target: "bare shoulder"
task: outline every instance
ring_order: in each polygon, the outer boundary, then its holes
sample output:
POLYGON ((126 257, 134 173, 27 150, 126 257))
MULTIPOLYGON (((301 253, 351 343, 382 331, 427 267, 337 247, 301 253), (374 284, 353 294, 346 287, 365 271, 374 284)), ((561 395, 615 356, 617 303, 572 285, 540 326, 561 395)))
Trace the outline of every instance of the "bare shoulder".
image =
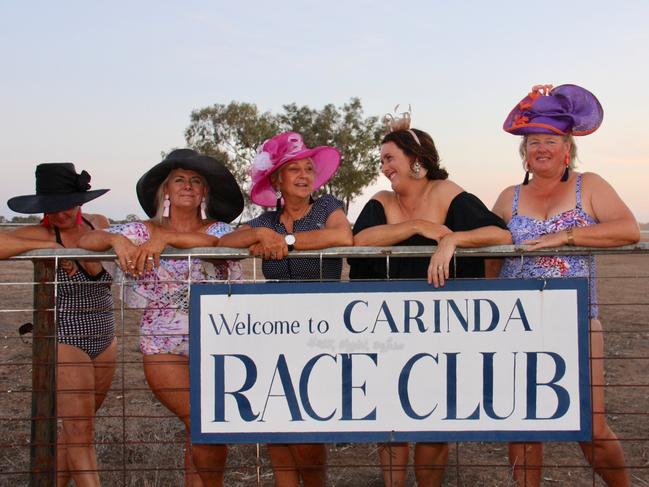
POLYGON ((512 203, 516 187, 516 185, 512 185, 504 189, 497 198, 496 205, 500 203, 500 202, 505 203, 511 204, 512 203))
POLYGON ((104 215, 98 214, 84 214, 84 217, 90 221, 95 229, 103 229, 109 227, 110 223, 108 219, 104 215))
POLYGON ((582 199, 587 202, 589 201, 593 202, 609 200, 614 197, 618 197, 615 191, 607 181, 596 173, 586 172, 581 174, 581 185, 582 199))
POLYGON ((373 195, 371 199, 379 201, 384 206, 391 204, 396 201, 395 192, 388 190, 382 190, 373 195))
POLYGON ((586 172, 581 173, 582 183, 582 187, 586 190, 591 188, 588 187, 601 187, 602 185, 611 186, 604 178, 597 174, 592 172, 586 172))
POLYGON ((440 180, 432 181, 432 188, 437 194, 441 201, 445 202, 447 207, 456 196, 465 190, 459 185, 451 180, 447 179, 445 180, 440 180))
POLYGON ((512 207, 516 186, 512 185, 504 189, 497 198, 492 210, 495 214, 508 221, 511 219, 512 207))
POLYGON ((31 225, 22 227, 7 233, 17 237, 33 239, 40 240, 54 240, 53 234, 45 227, 41 225, 31 225))

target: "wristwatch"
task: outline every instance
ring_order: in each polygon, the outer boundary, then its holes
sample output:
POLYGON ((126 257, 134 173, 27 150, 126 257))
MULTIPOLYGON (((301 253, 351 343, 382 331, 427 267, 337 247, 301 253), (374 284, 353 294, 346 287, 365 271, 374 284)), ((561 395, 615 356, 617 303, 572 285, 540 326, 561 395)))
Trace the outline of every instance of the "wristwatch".
POLYGON ((289 250, 290 251, 294 250, 294 246, 296 239, 295 235, 291 234, 287 234, 284 238, 289 250))

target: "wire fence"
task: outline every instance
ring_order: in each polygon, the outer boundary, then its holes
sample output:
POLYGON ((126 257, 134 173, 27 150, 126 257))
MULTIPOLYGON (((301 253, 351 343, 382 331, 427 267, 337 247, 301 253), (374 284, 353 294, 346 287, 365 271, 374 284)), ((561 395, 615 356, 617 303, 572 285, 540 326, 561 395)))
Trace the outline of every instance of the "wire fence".
MULTIPOLYGON (((56 476, 56 455, 58 434, 56 395, 56 345, 55 320, 57 297, 62 285, 57 281, 56 270, 62 260, 84 259, 110 261, 114 254, 88 252, 75 249, 30 252, 0 263, 0 328, 2 335, 0 346, 0 486, 54 485, 56 476), (21 333, 20 324, 33 323, 33 333, 21 333)), ((141 310, 125 307, 123 297, 131 282, 123 275, 112 284, 117 341, 116 369, 106 397, 96 415, 94 434, 98 471, 103 486, 157 486, 182 485, 185 472, 184 451, 187 440, 182 423, 155 398, 145 380, 139 347, 141 310)), ((575 254, 595 254, 597 263, 598 300, 605 338, 607 418, 622 444, 633 485, 649 485, 649 380, 646 376, 649 357, 649 243, 642 242, 636 245, 609 249, 587 249, 575 247, 538 251, 533 255, 575 254)), ((450 486, 471 485, 514 486, 505 443, 452 442, 444 484, 450 486)), ((383 485, 376 444, 328 444, 328 486, 383 485)), ((546 444, 543 465, 543 485, 597 486, 604 485, 584 459, 575 443, 557 443, 546 444)), ((227 486, 273 485, 273 475, 264 445, 237 445, 230 447, 225 476, 227 486)), ((290 258, 369 257, 388 260, 398 258, 429 256, 434 247, 355 247, 292 252, 290 258)), ((263 282, 259 260, 248 256, 247 250, 214 248, 183 251, 170 249, 162 256, 177 259, 240 259, 244 269, 244 281, 263 282)), ((478 249, 460 249, 455 256, 520 257, 523 249, 513 246, 500 246, 478 249)), ((415 484, 411 453, 408 472, 408 485, 415 484)), ((346 265, 342 280, 348 279, 346 265)), ((99 285, 91 282, 77 285, 99 285)))

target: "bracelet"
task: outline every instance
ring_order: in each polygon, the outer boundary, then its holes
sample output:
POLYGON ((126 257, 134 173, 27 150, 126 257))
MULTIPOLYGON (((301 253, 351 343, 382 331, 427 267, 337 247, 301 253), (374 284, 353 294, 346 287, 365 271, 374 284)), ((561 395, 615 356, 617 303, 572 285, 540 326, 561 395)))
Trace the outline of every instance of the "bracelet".
POLYGON ((575 241, 574 237, 573 228, 570 228, 566 230, 567 236, 567 245, 570 246, 575 246, 575 241))

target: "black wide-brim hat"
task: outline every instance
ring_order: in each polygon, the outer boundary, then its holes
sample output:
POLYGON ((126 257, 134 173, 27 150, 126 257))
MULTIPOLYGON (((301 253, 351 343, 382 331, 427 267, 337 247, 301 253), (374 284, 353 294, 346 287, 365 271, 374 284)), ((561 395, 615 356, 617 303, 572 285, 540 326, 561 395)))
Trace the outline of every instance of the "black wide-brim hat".
POLYGON ((8 207, 15 212, 28 214, 45 213, 53 213, 70 209, 92 200, 106 193, 109 189, 90 190, 91 175, 84 170, 77 175, 74 164, 67 162, 59 162, 57 163, 45 163, 37 165, 35 173, 36 183, 36 194, 17 196, 7 200, 8 207))
POLYGON ((146 172, 139 180, 136 185, 137 197, 143 209, 149 217, 154 217, 156 213, 156 197, 158 188, 165 180, 171 171, 175 169, 182 169, 195 171, 204 177, 209 187, 209 196, 206 211, 207 216, 213 219, 225 222, 231 222, 243 211, 244 201, 242 193, 234 177, 223 162, 212 157, 202 155, 191 149, 178 149, 169 153, 165 159, 146 172))

